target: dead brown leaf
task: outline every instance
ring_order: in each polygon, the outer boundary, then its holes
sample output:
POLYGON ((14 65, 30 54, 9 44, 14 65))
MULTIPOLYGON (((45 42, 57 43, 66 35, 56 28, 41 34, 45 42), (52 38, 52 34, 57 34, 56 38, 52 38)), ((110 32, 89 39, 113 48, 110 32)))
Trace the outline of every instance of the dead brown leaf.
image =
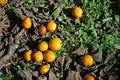
POLYGON ((37 4, 43 1, 41 0, 34 0, 34 3, 37 4))
POLYGON ((119 80, 118 75, 112 74, 111 73, 108 77, 108 80, 119 80))
POLYGON ((96 53, 92 54, 93 57, 96 62, 101 62, 102 60, 102 54, 98 53, 96 53))
POLYGON ((77 55, 78 56, 84 55, 88 53, 88 48, 79 47, 79 48, 72 52, 72 53, 77 55))
POLYGON ((92 54, 98 52, 99 48, 99 45, 97 44, 92 45, 89 49, 89 52, 92 54))
POLYGON ((69 68, 70 64, 72 61, 72 59, 70 57, 66 56, 61 56, 57 58, 54 64, 55 64, 55 67, 61 71, 63 71, 69 68))
POLYGON ((24 2, 28 0, 20 0, 19 2, 15 3, 16 8, 17 7, 23 4, 24 3, 26 3, 24 2))
POLYGON ((44 75, 42 75, 35 80, 47 80, 47 77, 44 75))
POLYGON ((38 77, 39 73, 38 71, 33 71, 32 74, 34 77, 38 77))
POLYGON ((34 17, 33 13, 30 11, 24 8, 22 8, 23 15, 24 14, 26 15, 24 16, 30 17, 34 17))
POLYGON ((32 80, 32 76, 31 72, 33 71, 29 70, 20 70, 16 72, 18 73, 17 74, 21 77, 22 77, 23 80, 25 79, 26 80, 32 80))
POLYGON ((23 15, 22 9, 20 8, 16 8, 14 11, 15 14, 19 16, 22 21, 23 19, 27 16, 23 15))
POLYGON ((0 58, 0 66, 1 64, 0 69, 4 66, 2 66, 6 61, 10 60, 10 59, 14 53, 16 48, 16 45, 14 44, 10 45, 8 45, 8 47, 7 54, 6 54, 1 57, 0 58))
POLYGON ((70 70, 68 73, 66 80, 82 80, 82 78, 78 72, 70 70))
POLYGON ((48 76, 48 80, 57 80, 57 78, 54 73, 50 70, 48 76))
POLYGON ((0 8, 0 20, 2 16, 5 15, 5 11, 4 8, 0 8))
POLYGON ((112 68, 114 64, 106 64, 104 68, 103 69, 105 73, 109 72, 111 68, 112 68))

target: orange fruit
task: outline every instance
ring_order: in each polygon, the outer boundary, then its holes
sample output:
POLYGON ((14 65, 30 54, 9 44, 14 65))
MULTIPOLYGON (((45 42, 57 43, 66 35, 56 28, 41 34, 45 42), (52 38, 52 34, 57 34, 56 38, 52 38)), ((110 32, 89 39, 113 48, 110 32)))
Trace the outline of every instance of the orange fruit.
POLYGON ((60 50, 62 46, 62 40, 59 38, 51 38, 49 42, 49 48, 53 50, 60 50))
POLYGON ((46 33, 46 27, 44 26, 40 26, 38 29, 38 30, 40 34, 41 35, 45 35, 46 33))
POLYGON ((39 72, 43 74, 49 73, 48 72, 50 69, 51 68, 47 65, 41 65, 39 69, 39 72))
POLYGON ((49 21, 46 26, 46 29, 50 32, 54 32, 56 30, 57 26, 57 24, 53 21, 49 21))
POLYGON ((83 12, 81 8, 79 7, 75 7, 74 9, 73 7, 72 13, 73 17, 78 18, 80 18, 82 16, 83 12))
POLYGON ((27 29, 31 28, 32 26, 32 21, 30 17, 26 17, 22 22, 22 26, 27 29))
POLYGON ((32 50, 27 50, 29 51, 25 51, 24 54, 24 58, 27 62, 28 61, 32 60, 31 56, 32 54, 32 50))
POLYGON ((45 41, 41 41, 43 42, 39 42, 38 45, 38 49, 41 51, 46 51, 48 48, 48 43, 45 41))
POLYGON ((92 66, 94 62, 93 57, 90 55, 84 55, 83 58, 83 64, 86 66, 92 66))
POLYGON ((8 0, 0 0, 0 4, 3 5, 8 3, 8 0))
POLYGON ((52 51, 52 50, 49 50, 45 51, 45 53, 43 55, 45 61, 48 62, 52 62, 56 59, 56 55, 55 52, 52 51))
POLYGON ((86 80, 95 80, 94 76, 90 75, 87 75, 85 79, 86 80))
POLYGON ((34 52, 32 56, 33 60, 35 60, 37 62, 41 62, 43 59, 43 55, 41 51, 38 51, 34 52))

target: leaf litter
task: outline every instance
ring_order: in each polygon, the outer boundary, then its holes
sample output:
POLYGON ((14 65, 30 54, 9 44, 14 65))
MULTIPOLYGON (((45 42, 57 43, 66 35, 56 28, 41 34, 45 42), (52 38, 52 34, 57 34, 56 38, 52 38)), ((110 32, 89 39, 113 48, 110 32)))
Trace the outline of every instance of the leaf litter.
MULTIPOLYGON (((16 7, 12 13, 13 13, 16 15, 6 14, 8 11, 7 12, 4 8, 0 8, 0 42, 1 40, 0 45, 0 70, 4 69, 5 67, 6 66, 12 66, 13 64, 11 63, 9 63, 13 56, 14 56, 16 51, 17 51, 20 53, 24 52, 26 50, 34 48, 30 46, 32 45, 34 46, 37 42, 38 41, 44 39, 44 37, 40 36, 37 30, 38 30, 37 27, 42 24, 44 24, 50 20, 52 19, 57 21, 60 14, 66 14, 65 10, 63 3, 55 1, 49 1, 50 3, 44 6, 44 8, 38 7, 40 8, 29 8, 27 9, 23 7, 20 6, 23 4, 28 0, 21 0, 23 1, 18 0, 18 2, 16 1, 12 0, 8 3, 13 4, 15 4, 16 7), (28 16, 32 18, 33 24, 33 26, 31 30, 26 30, 19 27, 22 27, 20 23, 25 17, 29 17, 28 16), (18 45, 25 42, 26 42, 29 44, 30 45, 27 45, 17 48, 18 45), (14 18, 16 18, 17 24, 14 20, 13 22, 14 18), (4 65, 8 62, 9 64, 10 65, 4 65), (4 17, 8 16, 8 19, 4 17), (13 19, 9 18, 11 17, 14 17, 13 19), (30 44, 31 42, 35 42, 32 44, 30 44), (52 12, 49 13, 50 9, 52 12), (17 17, 18 15, 19 17, 19 18, 17 17)), ((108 54, 103 56, 103 55, 99 53, 99 45, 97 44, 95 44, 90 47, 86 48, 82 47, 76 48, 72 52, 72 57, 67 56, 63 55, 58 57, 51 65, 52 65, 54 70, 50 70, 48 74, 44 75, 39 75, 38 71, 28 70, 18 70, 17 73, 23 79, 29 80, 33 80, 33 77, 37 78, 34 80, 57 80, 57 78, 59 78, 69 80, 83 80, 87 74, 91 74, 95 76, 94 77, 100 80, 118 80, 118 75, 115 74, 117 73, 112 73, 112 69, 114 68, 115 64, 109 65, 108 66, 107 62, 112 55, 111 54, 109 51, 103 54, 108 54), (81 58, 83 55, 87 54, 90 53, 93 57, 96 63, 93 66, 89 67, 85 67, 82 65, 81 58), (108 78, 105 77, 108 76, 108 78)), ((65 33, 61 31, 61 25, 59 25, 58 29, 59 30, 54 33, 59 36, 63 39, 70 34, 66 32, 65 33)), ((75 22, 71 19, 67 19, 63 18, 63 20, 61 23, 67 25, 65 24, 73 25, 75 26, 79 20, 75 20, 75 22)), ((96 23, 94 27, 101 28, 101 24, 96 23)), ((35 4, 37 4, 40 2, 42 2, 42 0, 34 0, 35 4)), ((17 62, 23 64, 23 66, 27 64, 25 63, 21 63, 22 61, 22 59, 21 59, 17 62)), ((75 6, 75 4, 71 4, 71 2, 69 5, 75 6)), ((41 65, 40 63, 36 63, 35 65, 41 65)))

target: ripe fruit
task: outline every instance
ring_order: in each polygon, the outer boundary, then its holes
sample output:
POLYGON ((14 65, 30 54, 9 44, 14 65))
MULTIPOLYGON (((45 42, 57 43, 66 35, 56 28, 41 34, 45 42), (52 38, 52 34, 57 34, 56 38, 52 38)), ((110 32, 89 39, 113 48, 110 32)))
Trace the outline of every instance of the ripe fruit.
POLYGON ((31 18, 27 17, 22 21, 22 26, 27 29, 31 28, 32 26, 32 22, 31 18))
POLYGON ((49 21, 46 26, 46 29, 50 32, 54 32, 56 30, 57 26, 57 24, 53 21, 49 21))
POLYGON ((27 50, 29 51, 25 51, 24 54, 24 58, 27 62, 28 61, 32 60, 31 56, 32 54, 32 50, 27 50))
POLYGON ((72 13, 73 17, 78 18, 80 18, 82 16, 83 12, 81 8, 79 7, 75 7, 74 9, 73 7, 72 13))
POLYGON ((43 42, 39 42, 38 45, 38 49, 41 51, 46 51, 48 48, 48 43, 45 41, 41 41, 43 42))
POLYGON ((50 38, 49 44, 49 48, 53 50, 57 50, 61 49, 62 45, 62 42, 60 38, 52 38, 51 40, 50 38))
POLYGON ((95 78, 91 75, 87 75, 85 79, 86 80, 95 80, 95 78))
POLYGON ((94 62, 93 57, 90 55, 84 55, 83 58, 83 64, 86 66, 92 66, 94 62))
POLYGON ((32 57, 34 61, 35 60, 37 62, 41 62, 43 59, 43 55, 41 51, 35 51, 37 52, 33 53, 32 57))
POLYGON ((45 35, 46 33, 46 27, 44 26, 40 26, 38 29, 38 30, 41 35, 45 35))
POLYGON ((3 5, 8 3, 8 0, 0 0, 0 4, 3 5))
POLYGON ((48 72, 50 69, 51 68, 47 65, 42 65, 41 67, 40 65, 39 72, 43 74, 48 73, 48 72))
POLYGON ((45 61, 48 62, 52 62, 56 59, 56 55, 52 50, 49 50, 45 51, 45 53, 43 55, 45 61))

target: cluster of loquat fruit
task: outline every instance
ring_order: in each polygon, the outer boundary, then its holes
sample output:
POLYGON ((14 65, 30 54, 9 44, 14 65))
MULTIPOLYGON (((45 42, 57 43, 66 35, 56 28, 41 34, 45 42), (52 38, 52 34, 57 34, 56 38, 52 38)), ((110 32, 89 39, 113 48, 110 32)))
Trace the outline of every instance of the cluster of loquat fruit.
MULTIPOLYGON (((42 62, 43 60, 47 62, 48 63, 49 63, 53 62, 56 58, 56 52, 55 54, 54 50, 60 50, 62 46, 62 42, 60 38, 51 38, 48 44, 46 41, 42 41, 38 43, 37 48, 38 46, 38 50, 35 52, 34 52, 31 50, 25 51, 24 54, 24 58, 26 61, 30 61, 33 60, 37 62, 42 62)), ((43 73, 47 73, 49 70, 50 68, 46 63, 45 65, 41 65, 39 69, 39 72, 45 74, 43 73)))
MULTIPOLYGON (((53 51, 58 50, 60 50, 62 46, 62 41, 61 39, 56 37, 57 38, 52 38, 48 41, 50 42, 43 41, 39 42, 37 46, 38 50, 35 52, 34 52, 31 50, 25 51, 24 54, 24 58, 26 61, 30 61, 33 60, 37 62, 42 62, 43 60, 47 62, 48 63, 49 63, 53 62, 56 58, 56 53, 53 51)), ((46 31, 53 32, 56 30, 57 26, 57 24, 53 21, 49 21, 46 26, 47 27, 43 26, 40 26, 38 29, 39 33, 42 35, 46 34, 46 31)), ((32 21, 30 17, 26 17, 22 22, 22 26, 26 29, 28 29, 32 27, 32 21)), ((48 73, 48 72, 50 69, 50 67, 46 64, 42 65, 41 65, 39 69, 39 72, 43 74, 48 73)))

